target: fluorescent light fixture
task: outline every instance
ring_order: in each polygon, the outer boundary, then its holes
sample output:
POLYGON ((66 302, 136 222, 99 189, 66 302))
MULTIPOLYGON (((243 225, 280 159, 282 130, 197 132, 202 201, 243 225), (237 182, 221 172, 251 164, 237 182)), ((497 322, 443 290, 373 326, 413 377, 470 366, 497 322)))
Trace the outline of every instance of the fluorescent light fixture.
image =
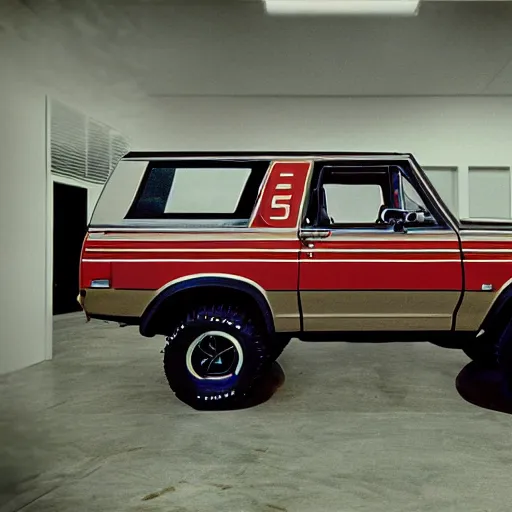
POLYGON ((361 16, 382 15, 407 16, 413 16, 417 14, 419 9, 420 0, 264 0, 266 12, 272 15, 351 15, 361 16))

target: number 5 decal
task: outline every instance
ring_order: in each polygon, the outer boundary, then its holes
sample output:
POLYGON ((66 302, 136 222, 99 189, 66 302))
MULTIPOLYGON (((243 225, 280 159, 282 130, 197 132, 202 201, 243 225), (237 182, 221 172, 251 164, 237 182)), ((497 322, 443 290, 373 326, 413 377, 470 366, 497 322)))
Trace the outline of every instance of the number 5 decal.
POLYGON ((270 216, 270 220, 285 220, 289 218, 290 212, 290 204, 286 203, 281 203, 281 201, 290 201, 293 195, 276 195, 272 197, 271 206, 272 209, 280 209, 284 210, 283 215, 279 216, 270 216))

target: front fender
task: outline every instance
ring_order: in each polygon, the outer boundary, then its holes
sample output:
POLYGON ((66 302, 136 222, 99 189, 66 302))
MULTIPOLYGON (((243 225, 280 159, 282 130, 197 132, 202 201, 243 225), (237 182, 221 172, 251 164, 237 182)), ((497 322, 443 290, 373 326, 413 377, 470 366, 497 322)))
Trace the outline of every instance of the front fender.
POLYGON ((512 309, 512 280, 506 283, 498 293, 487 312, 481 325, 480 330, 488 331, 494 326, 496 326, 499 321, 506 313, 510 313, 512 309))

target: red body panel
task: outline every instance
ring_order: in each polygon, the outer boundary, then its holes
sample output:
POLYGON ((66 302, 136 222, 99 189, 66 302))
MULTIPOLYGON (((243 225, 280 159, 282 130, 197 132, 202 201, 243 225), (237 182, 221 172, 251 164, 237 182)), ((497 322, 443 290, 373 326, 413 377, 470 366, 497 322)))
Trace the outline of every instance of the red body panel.
POLYGON ((468 291, 480 291, 483 284, 491 284, 494 290, 498 290, 504 286, 512 277, 512 232, 510 235, 511 241, 502 240, 508 235, 500 235, 501 241, 491 241, 487 240, 477 241, 465 241, 463 237, 463 243, 462 243, 464 255, 465 281, 465 286, 468 291))
POLYGON ((220 260, 217 262, 198 260, 180 263, 176 262, 168 263, 163 261, 143 263, 115 263, 113 267, 113 274, 112 283, 115 288, 150 289, 159 289, 167 283, 184 276, 198 274, 228 274, 243 277, 255 282, 268 291, 279 290, 292 290, 297 288, 297 262, 292 261, 275 263, 264 263, 260 261, 246 262, 220 260))
POLYGON ((414 235, 404 242, 402 234, 391 234, 378 241, 373 237, 356 241, 343 241, 341 236, 331 240, 327 239, 316 242, 310 252, 302 251, 300 284, 301 290, 409 290, 413 291, 428 290, 462 290, 462 272, 458 239, 452 234, 453 240, 442 239, 438 241, 415 240, 414 235), (391 240, 394 236, 400 240, 391 240))
POLYGON ((80 288, 89 288, 93 280, 107 279, 110 280, 112 275, 111 268, 111 263, 106 261, 101 261, 99 260, 93 263, 89 263, 84 258, 81 263, 80 276, 80 288))
POLYGON ((273 164, 259 199, 258 206, 249 227, 256 228, 298 228, 298 220, 303 202, 308 179, 312 166, 312 162, 277 162, 273 164))
POLYGON ((82 287, 88 286, 87 281, 99 271, 103 271, 106 265, 112 265, 111 279, 113 288, 136 289, 157 289, 171 281, 190 274, 219 273, 240 276, 254 281, 267 290, 293 290, 297 289, 299 240, 248 241, 240 240, 220 240, 212 238, 211 241, 189 242, 167 240, 159 242, 134 241, 108 241, 108 237, 103 241, 91 241, 87 244, 83 266, 84 270, 83 274, 82 287))

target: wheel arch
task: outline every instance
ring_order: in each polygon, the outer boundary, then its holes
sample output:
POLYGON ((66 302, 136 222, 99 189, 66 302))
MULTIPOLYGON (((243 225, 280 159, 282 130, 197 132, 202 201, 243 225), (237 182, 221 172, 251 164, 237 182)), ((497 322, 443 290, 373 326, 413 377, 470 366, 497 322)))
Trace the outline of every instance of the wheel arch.
POLYGON ((232 292, 245 295, 258 309, 267 332, 271 334, 275 333, 274 316, 271 305, 264 289, 256 282, 247 278, 231 274, 215 274, 195 274, 179 278, 167 283, 156 292, 155 296, 146 308, 141 318, 139 330, 142 335, 148 337, 154 337, 159 313, 182 294, 199 293, 206 290, 211 291, 217 289, 227 293, 232 292))
POLYGON ((501 287, 486 313, 482 322, 479 330, 487 331, 492 327, 500 326, 498 327, 503 329, 504 325, 500 325, 507 314, 512 315, 512 279, 510 279, 501 287))

